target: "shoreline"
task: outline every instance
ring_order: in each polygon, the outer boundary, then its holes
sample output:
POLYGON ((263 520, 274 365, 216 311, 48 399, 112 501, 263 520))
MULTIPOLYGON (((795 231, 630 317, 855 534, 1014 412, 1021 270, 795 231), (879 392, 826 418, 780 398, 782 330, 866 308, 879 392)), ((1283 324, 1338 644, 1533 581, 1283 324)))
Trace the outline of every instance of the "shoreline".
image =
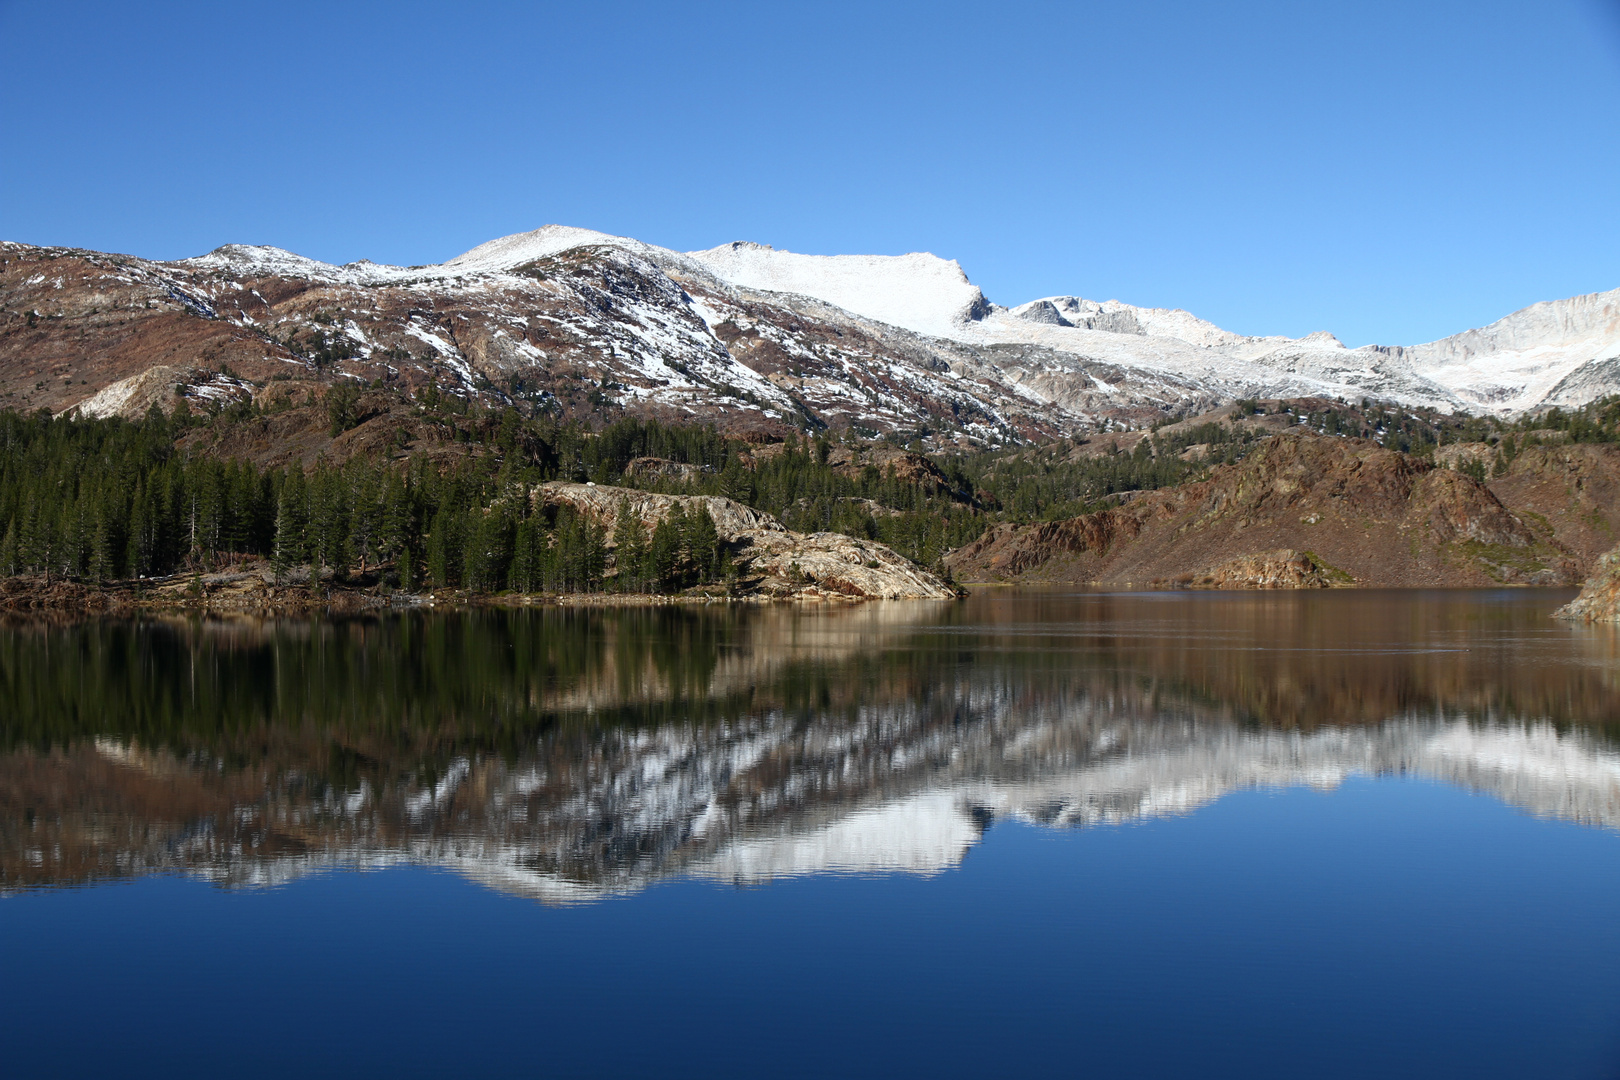
POLYGON ((277 583, 251 570, 133 581, 90 583, 62 577, 14 577, 0 580, 0 615, 65 614, 119 616, 141 614, 203 614, 267 616, 340 615, 416 610, 469 610, 479 608, 572 607, 649 607, 724 604, 857 604, 884 598, 852 595, 808 585, 786 588, 755 588, 741 594, 696 590, 676 594, 601 592, 548 593, 480 593, 458 588, 414 593, 375 584, 337 584, 277 583))

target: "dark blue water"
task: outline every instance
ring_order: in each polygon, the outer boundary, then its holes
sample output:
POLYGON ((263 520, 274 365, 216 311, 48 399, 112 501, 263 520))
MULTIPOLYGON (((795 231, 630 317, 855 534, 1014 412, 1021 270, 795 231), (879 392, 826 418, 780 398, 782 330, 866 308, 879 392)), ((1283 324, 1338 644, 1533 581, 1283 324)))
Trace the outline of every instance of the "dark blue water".
MULTIPOLYGON (((547 676, 558 700, 516 731, 469 728, 438 752, 379 721, 402 760, 383 766, 370 727, 309 705, 267 722, 207 700, 217 726, 139 738, 109 719, 94 759, 70 736, 49 747, 18 739, 0 773, 0 811, 34 815, 7 823, 10 895, 0 902, 0 1011, 7 1075, 1336 1076, 1612 1077, 1620 1074, 1620 765, 1613 743, 1614 641, 1546 621, 1558 595, 1356 597, 1195 599, 1165 614, 1152 600, 999 596, 896 620, 794 614, 722 624, 705 696, 690 671, 654 689, 691 707, 693 720, 622 712, 645 689, 627 649, 692 629, 658 624, 544 625, 522 648, 555 633, 613 638, 605 651, 547 676), (238 818, 262 786, 258 820, 282 819, 283 841, 234 839, 202 792, 228 790, 238 818), (109 761, 144 778, 118 797, 72 790, 109 761), (30 854, 47 811, 89 856, 30 854), (758 651, 751 690, 725 685, 727 660, 758 651), (302 745, 312 739, 362 747, 359 767, 302 745), (722 829, 716 804, 748 809, 722 829)), ((189 649, 218 670, 280 648, 279 663, 334 665, 335 644, 288 656, 303 633, 216 650, 195 627, 189 649)), ((372 665, 403 646, 370 627, 360 656, 372 665)), ((347 707, 386 697, 363 679, 347 707)))

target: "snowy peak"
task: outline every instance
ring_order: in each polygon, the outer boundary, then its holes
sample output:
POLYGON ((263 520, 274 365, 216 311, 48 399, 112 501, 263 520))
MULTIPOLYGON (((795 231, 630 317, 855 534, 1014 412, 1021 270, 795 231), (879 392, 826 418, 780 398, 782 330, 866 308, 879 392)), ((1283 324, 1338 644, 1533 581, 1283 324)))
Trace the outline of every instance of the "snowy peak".
POLYGON ((1588 342, 1599 348, 1620 338, 1620 289, 1532 304, 1482 328, 1470 330, 1429 343, 1411 347, 1406 351, 1439 361, 1465 361, 1476 354, 1534 350, 1551 342, 1588 342))
POLYGON ((335 282, 381 284, 403 281, 502 273, 527 263, 581 247, 606 246, 650 256, 670 253, 635 240, 591 230, 558 225, 546 225, 539 229, 491 240, 441 264, 403 267, 362 260, 340 266, 315 260, 276 247, 232 244, 223 246, 205 255, 184 261, 184 265, 243 273, 259 273, 335 282))
POLYGON ((961 324, 983 317, 989 306, 981 291, 969 281, 959 264, 924 252, 895 256, 868 255, 808 256, 750 242, 736 242, 686 256, 723 281, 742 288, 811 297, 867 318, 935 337, 951 337, 961 324))
POLYGON ((1507 411, 1547 404, 1571 405, 1615 390, 1612 360, 1620 357, 1620 293, 1620 289, 1530 305, 1491 324, 1428 343, 1407 347, 1367 347, 1399 359, 1418 376, 1454 390, 1465 404, 1507 411), (1571 396, 1581 386, 1589 396, 1578 399, 1571 396))
POLYGON ((333 280, 343 276, 343 268, 299 255, 277 247, 262 245, 226 244, 202 256, 184 260, 184 265, 207 269, 222 270, 245 274, 252 273, 321 280, 333 280))
POLYGON ((581 247, 608 246, 648 254, 659 250, 639 241, 587 229, 551 224, 529 232, 515 234, 489 241, 432 269, 448 275, 499 272, 581 247))

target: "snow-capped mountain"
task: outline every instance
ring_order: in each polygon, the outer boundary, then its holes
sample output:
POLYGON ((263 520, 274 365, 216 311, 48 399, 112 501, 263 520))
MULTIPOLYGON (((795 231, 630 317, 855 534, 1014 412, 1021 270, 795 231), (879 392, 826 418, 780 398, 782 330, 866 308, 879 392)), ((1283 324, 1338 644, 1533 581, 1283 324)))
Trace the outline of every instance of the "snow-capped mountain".
MULTIPOLYGON (((1487 326, 1421 345, 1348 348, 1326 331, 1298 339, 1236 335, 1182 310, 1137 307, 1114 300, 1101 303, 1073 296, 1052 296, 1005 309, 990 302, 957 263, 930 254, 815 256, 742 241, 684 255, 621 237, 561 226, 551 226, 489 242, 440 266, 411 269, 365 265, 323 269, 330 274, 354 273, 367 281, 397 280, 408 276, 495 273, 576 248, 606 245, 641 256, 684 278, 711 277, 737 290, 810 298, 873 321, 942 340, 980 346, 1036 344, 1060 354, 1121 364, 1134 373, 1164 373, 1236 386, 1253 393, 1377 394, 1408 404, 1509 412, 1534 407, 1554 394, 1569 397, 1571 376, 1620 357, 1620 290, 1535 304, 1487 326)), ((299 257, 277 252, 288 263, 299 257)))
POLYGON ((1620 389, 1620 290, 1533 305, 1486 327, 1418 346, 1347 348, 1326 332, 1299 338, 1239 336, 1184 312, 1055 295, 1006 308, 987 299, 956 263, 922 253, 894 256, 815 256, 741 242, 686 254, 594 231, 554 225, 492 241, 437 266, 329 265, 271 247, 232 245, 175 264, 16 244, 0 245, 0 287, 8 315, 0 326, 0 388, 18 406, 78 407, 96 414, 144 410, 155 392, 182 383, 199 395, 238 396, 276 377, 354 377, 574 412, 619 410, 738 423, 793 424, 998 441, 1087 430, 1105 421, 1134 425, 1241 397, 1371 397, 1411 405, 1508 414, 1549 404, 1574 405, 1620 389))

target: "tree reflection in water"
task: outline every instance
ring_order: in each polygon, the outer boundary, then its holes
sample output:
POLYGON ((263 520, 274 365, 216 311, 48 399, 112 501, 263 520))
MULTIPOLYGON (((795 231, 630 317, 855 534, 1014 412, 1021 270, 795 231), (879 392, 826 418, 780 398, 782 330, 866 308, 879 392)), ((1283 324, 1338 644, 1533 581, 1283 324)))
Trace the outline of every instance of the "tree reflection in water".
POLYGON ((9 705, 0 735, 0 886, 12 890, 179 870, 233 885, 278 883, 316 869, 412 861, 449 867, 492 886, 558 904, 588 900, 677 874, 749 882, 813 872, 937 872, 955 865, 997 817, 1072 827, 1190 811, 1236 789, 1307 784, 1330 788, 1350 774, 1418 774, 1491 794, 1529 812, 1620 828, 1620 643, 1612 629, 1568 627, 1547 618, 1563 593, 1111 594, 1068 592, 986 592, 958 605, 888 603, 826 609, 732 606, 409 613, 359 620, 13 622, 0 629, 0 691, 9 705))

